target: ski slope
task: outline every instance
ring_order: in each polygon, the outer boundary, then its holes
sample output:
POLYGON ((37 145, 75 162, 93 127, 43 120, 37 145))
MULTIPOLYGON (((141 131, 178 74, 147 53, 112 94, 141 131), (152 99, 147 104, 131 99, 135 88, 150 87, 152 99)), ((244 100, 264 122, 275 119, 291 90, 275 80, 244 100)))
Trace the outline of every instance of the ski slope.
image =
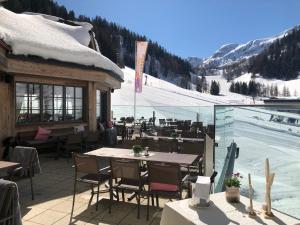
MULTIPOLYGON (((206 106, 212 106, 216 104, 252 104, 252 99, 249 97, 225 91, 229 88, 223 91, 223 82, 221 85, 221 96, 214 96, 207 93, 200 93, 196 91, 184 89, 177 86, 171 83, 154 77, 143 73, 143 88, 142 93, 136 93, 136 102, 137 106, 206 106), (147 75, 147 85, 144 83, 147 75)), ((121 89, 115 90, 112 96, 112 105, 114 106, 121 105, 130 106, 134 105, 134 85, 135 71, 132 69, 127 67, 122 70, 124 74, 124 83, 122 83, 121 89)))

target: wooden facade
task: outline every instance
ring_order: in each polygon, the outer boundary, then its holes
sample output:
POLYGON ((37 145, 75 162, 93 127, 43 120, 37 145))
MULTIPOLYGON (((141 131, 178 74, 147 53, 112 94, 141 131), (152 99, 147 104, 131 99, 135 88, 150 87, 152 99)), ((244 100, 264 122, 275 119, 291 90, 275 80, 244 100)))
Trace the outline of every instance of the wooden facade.
MULTIPOLYGON (((91 131, 96 131, 97 127, 96 108, 96 91, 100 90, 107 93, 107 107, 106 120, 110 120, 111 108, 111 90, 120 88, 122 80, 115 75, 107 71, 95 68, 81 66, 68 63, 65 63, 27 57, 16 57, 12 55, 7 47, 0 43, 0 136, 1 146, 4 139, 10 136, 16 136, 18 132, 37 130, 39 126, 50 129, 55 129, 73 127, 81 124, 87 127, 91 131), (84 91, 83 117, 82 121, 70 122, 65 121, 55 122, 44 122, 20 125, 16 123, 16 82, 21 82, 43 84, 51 84, 56 85, 82 87, 84 91)), ((0 155, 1 158, 1 150, 0 155)))

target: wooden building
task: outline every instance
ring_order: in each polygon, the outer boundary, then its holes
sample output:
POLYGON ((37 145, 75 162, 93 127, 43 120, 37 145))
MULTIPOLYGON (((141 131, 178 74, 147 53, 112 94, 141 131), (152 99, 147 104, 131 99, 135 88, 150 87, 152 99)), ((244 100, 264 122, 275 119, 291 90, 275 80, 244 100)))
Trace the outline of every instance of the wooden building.
POLYGON ((49 19, 40 15, 23 15, 13 13, 0 7, 2 18, 0 18, 0 139, 1 143, 6 137, 15 136, 20 132, 33 131, 37 130, 39 126, 48 129, 70 128, 79 125, 83 125, 91 131, 97 131, 97 121, 109 121, 111 110, 111 94, 114 89, 120 88, 123 80, 123 73, 117 66, 99 52, 91 27, 86 25, 54 18, 49 19), (52 32, 63 32, 58 34, 59 39, 65 45, 71 44, 69 48, 60 50, 61 43, 55 43, 50 39, 43 40, 44 36, 36 33, 36 27, 31 31, 23 27, 30 22, 30 27, 34 27, 36 22, 46 24, 41 27, 41 33, 50 26, 49 35, 57 35, 52 32), (33 35, 33 38, 22 40, 22 32, 28 32, 23 35, 33 35), (20 32, 19 36, 14 33, 5 31, 13 25, 14 31, 20 32), (23 54, 21 50, 28 41, 27 52, 23 54), (4 20, 8 17, 18 25, 10 24, 10 20, 4 20), (88 38, 87 47, 81 43, 88 38), (56 50, 58 58, 52 57, 56 50), (39 40, 35 47, 34 40, 39 40), (45 54, 49 54, 49 58, 45 58, 45 54), (97 60, 101 60, 101 64, 97 64, 97 60), (83 58, 79 57, 82 50, 83 58), (63 56, 67 61, 61 60, 63 56), (71 47, 75 48, 73 53, 71 47), (92 62, 88 66, 89 60, 92 62))

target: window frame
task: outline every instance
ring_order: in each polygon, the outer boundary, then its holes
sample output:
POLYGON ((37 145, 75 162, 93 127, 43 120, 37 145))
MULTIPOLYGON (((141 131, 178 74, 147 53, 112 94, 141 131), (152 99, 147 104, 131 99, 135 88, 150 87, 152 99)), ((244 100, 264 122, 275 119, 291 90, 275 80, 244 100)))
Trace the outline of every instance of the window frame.
MULTIPOLYGON (((85 95, 85 91, 86 87, 84 86, 75 85, 61 84, 51 84, 47 83, 19 81, 15 81, 14 86, 14 91, 15 103, 14 107, 15 113, 15 122, 16 126, 28 125, 51 124, 75 123, 79 123, 86 122, 86 120, 84 106, 86 103, 87 99, 85 95), (28 98, 29 91, 28 86, 28 85, 32 84, 33 85, 39 85, 39 112, 40 110, 39 116, 39 120, 37 123, 36 121, 32 122, 33 121, 19 122, 17 119, 17 88, 16 88, 18 83, 21 84, 26 84, 27 90, 26 97, 28 98), (72 109, 74 110, 74 119, 66 119, 66 88, 68 87, 72 87, 74 88, 74 95, 77 87, 82 89, 82 94, 81 98, 76 98, 75 95, 74 96, 74 104, 76 100, 81 99, 81 112, 82 116, 81 119, 75 119, 75 116, 76 108, 72 109), (43 87, 44 85, 48 86, 52 86, 52 114, 53 120, 51 121, 44 121, 44 98, 43 87), (55 99, 55 94, 54 89, 55 91, 55 86, 63 87, 62 88, 62 120, 55 121, 55 103, 54 105, 55 99)), ((28 102, 27 111, 28 111, 29 104, 28 102)), ((75 103, 74 106, 75 108, 75 103)))

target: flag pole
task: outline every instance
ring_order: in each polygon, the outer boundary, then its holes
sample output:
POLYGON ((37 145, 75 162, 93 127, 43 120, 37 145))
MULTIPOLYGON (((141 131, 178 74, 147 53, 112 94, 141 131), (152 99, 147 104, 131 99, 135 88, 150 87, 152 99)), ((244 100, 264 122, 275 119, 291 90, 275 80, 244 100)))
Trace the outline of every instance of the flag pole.
MULTIPOLYGON (((134 80, 134 89, 133 87, 134 93, 134 127, 136 123, 136 77, 134 80)), ((137 42, 135 42, 135 70, 137 66, 137 56, 136 58, 137 52, 137 42)))

